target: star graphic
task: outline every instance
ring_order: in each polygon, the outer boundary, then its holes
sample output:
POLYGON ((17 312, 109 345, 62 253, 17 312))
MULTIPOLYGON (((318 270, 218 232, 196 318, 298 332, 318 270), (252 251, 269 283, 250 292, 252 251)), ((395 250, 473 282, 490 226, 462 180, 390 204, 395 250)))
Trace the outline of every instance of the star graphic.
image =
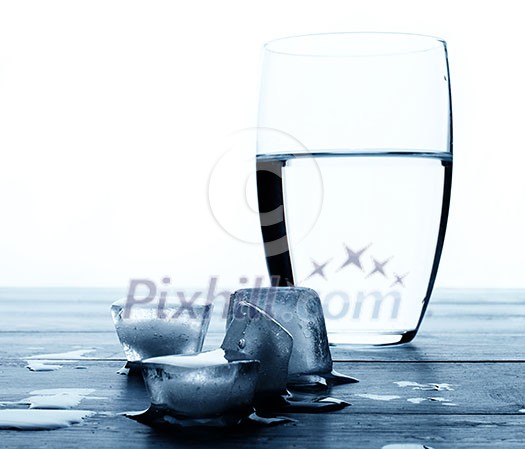
POLYGON ((341 271, 344 267, 351 265, 355 265, 357 267, 362 271, 363 269, 361 263, 360 258, 365 251, 372 245, 370 243, 369 245, 356 252, 355 252, 346 245, 344 245, 347 253, 347 258, 346 260, 337 271, 341 271))
POLYGON ((331 260, 332 259, 330 259, 322 264, 319 264, 312 259, 312 262, 314 266, 314 270, 311 273, 305 280, 310 278, 317 274, 326 280, 326 276, 324 272, 324 270, 327 265, 331 260))
POLYGON ((391 287, 394 287, 395 285, 399 285, 403 287, 405 286, 403 282, 403 279, 409 274, 407 273, 406 273, 402 275, 398 275, 397 273, 393 273, 395 278, 395 280, 392 284, 391 287))
POLYGON ((389 258, 382 262, 377 261, 373 256, 372 259, 374 263, 374 269, 365 277, 367 278, 376 273, 379 273, 386 277, 386 275, 384 271, 384 266, 392 259, 390 258, 389 258))

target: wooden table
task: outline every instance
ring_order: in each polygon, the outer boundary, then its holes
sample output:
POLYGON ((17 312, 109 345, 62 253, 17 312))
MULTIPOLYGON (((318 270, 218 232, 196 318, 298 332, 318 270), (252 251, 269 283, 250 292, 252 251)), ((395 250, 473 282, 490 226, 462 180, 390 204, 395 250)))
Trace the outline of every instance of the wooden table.
POLYGON ((239 447, 320 448, 340 447, 364 449, 371 448, 379 449, 388 444, 418 444, 434 448, 525 448, 525 291, 445 290, 436 292, 419 335, 413 343, 397 347, 378 347, 332 348, 337 370, 360 378, 360 383, 333 388, 331 395, 349 401, 353 405, 339 412, 320 415, 294 415, 298 422, 274 427, 190 436, 178 433, 162 433, 120 415, 124 411, 145 409, 149 402, 141 380, 116 374, 123 363, 123 356, 108 313, 109 304, 124 294, 119 290, 43 289, 0 289, 0 401, 18 401, 28 396, 31 391, 48 388, 91 388, 96 390, 93 399, 85 399, 77 408, 93 410, 98 413, 71 427, 47 431, 0 431, 0 446, 41 448, 112 447, 173 447, 232 448, 239 447), (77 357, 69 357, 58 371, 32 372, 26 368, 26 359, 37 354, 57 353, 77 350, 77 357), (450 384, 451 391, 427 391, 396 385, 404 380, 421 384, 450 384))

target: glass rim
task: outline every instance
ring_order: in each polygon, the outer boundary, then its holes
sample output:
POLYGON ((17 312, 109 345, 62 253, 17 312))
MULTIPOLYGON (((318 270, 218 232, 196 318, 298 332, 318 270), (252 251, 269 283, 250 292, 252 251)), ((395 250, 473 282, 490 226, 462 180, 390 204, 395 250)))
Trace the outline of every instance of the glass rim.
POLYGON ((341 32, 312 33, 308 34, 286 36, 274 39, 265 43, 263 47, 264 51, 278 55, 302 57, 352 58, 361 57, 375 57, 419 53, 446 48, 446 41, 440 37, 429 35, 414 33, 398 32, 376 31, 354 31, 350 32, 345 31, 341 32), (350 45, 345 48, 340 52, 333 53, 333 49, 329 52, 301 50, 294 50, 294 42, 299 44, 303 41, 318 42, 324 39, 337 39, 341 41, 341 38, 346 40, 350 43, 358 38, 369 41, 382 39, 381 45, 385 43, 384 39, 388 38, 392 45, 394 40, 403 41, 410 44, 407 48, 395 47, 389 51, 384 47, 378 46, 378 51, 358 51, 352 50, 350 45), (412 49, 410 43, 415 44, 412 49), (415 45, 419 41, 419 46, 415 45))

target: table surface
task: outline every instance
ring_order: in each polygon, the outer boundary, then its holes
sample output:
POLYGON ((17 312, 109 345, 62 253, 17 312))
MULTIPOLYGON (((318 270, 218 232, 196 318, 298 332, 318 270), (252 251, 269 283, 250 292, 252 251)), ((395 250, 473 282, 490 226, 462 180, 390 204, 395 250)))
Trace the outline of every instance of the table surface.
POLYGON ((0 402, 19 401, 35 390, 50 388, 90 388, 95 390, 91 398, 85 398, 77 408, 95 411, 94 415, 70 427, 46 431, 0 430, 0 445, 7 447, 29 447, 74 448, 91 444, 105 448, 123 444, 128 448, 150 447, 161 448, 168 447, 231 448, 240 447, 327 448, 348 447, 378 449, 391 444, 437 448, 525 448, 525 290, 442 290, 435 293, 419 334, 413 342, 402 346, 331 348, 336 370, 360 379, 360 383, 334 387, 329 394, 352 403, 350 407, 334 413, 293 415, 297 422, 271 427, 189 435, 178 432, 161 432, 122 416, 121 412, 145 409, 150 403, 140 379, 115 374, 124 359, 109 316, 109 305, 122 294, 119 290, 85 289, 0 289, 0 402), (26 368, 28 358, 36 356, 45 359, 51 354, 63 352, 60 370, 34 373, 26 368), (450 384, 450 390, 429 391, 400 386, 396 383, 405 381, 425 384, 450 384))

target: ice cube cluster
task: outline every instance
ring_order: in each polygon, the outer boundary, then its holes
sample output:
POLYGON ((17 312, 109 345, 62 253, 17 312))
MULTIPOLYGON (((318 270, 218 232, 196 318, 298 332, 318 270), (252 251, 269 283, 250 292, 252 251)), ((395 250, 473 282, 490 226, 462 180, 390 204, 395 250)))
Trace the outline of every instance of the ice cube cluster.
POLYGON ((189 317, 182 314, 172 315, 170 319, 159 318, 154 307, 144 304, 132 314, 126 312, 122 301, 112 305, 112 314, 117 332, 129 362, 139 364, 152 405, 145 412, 127 414, 132 418, 151 425, 187 427, 198 426, 228 426, 248 421, 266 424, 286 422, 287 418, 268 418, 268 414, 279 412, 313 412, 337 410, 350 404, 332 398, 297 396, 287 390, 321 390, 331 384, 356 382, 355 379, 334 372, 321 304, 317 293, 310 289, 294 287, 274 287, 239 290, 232 295, 229 304, 226 333, 220 348, 212 351, 201 352, 210 317, 210 308, 196 308, 189 317))

